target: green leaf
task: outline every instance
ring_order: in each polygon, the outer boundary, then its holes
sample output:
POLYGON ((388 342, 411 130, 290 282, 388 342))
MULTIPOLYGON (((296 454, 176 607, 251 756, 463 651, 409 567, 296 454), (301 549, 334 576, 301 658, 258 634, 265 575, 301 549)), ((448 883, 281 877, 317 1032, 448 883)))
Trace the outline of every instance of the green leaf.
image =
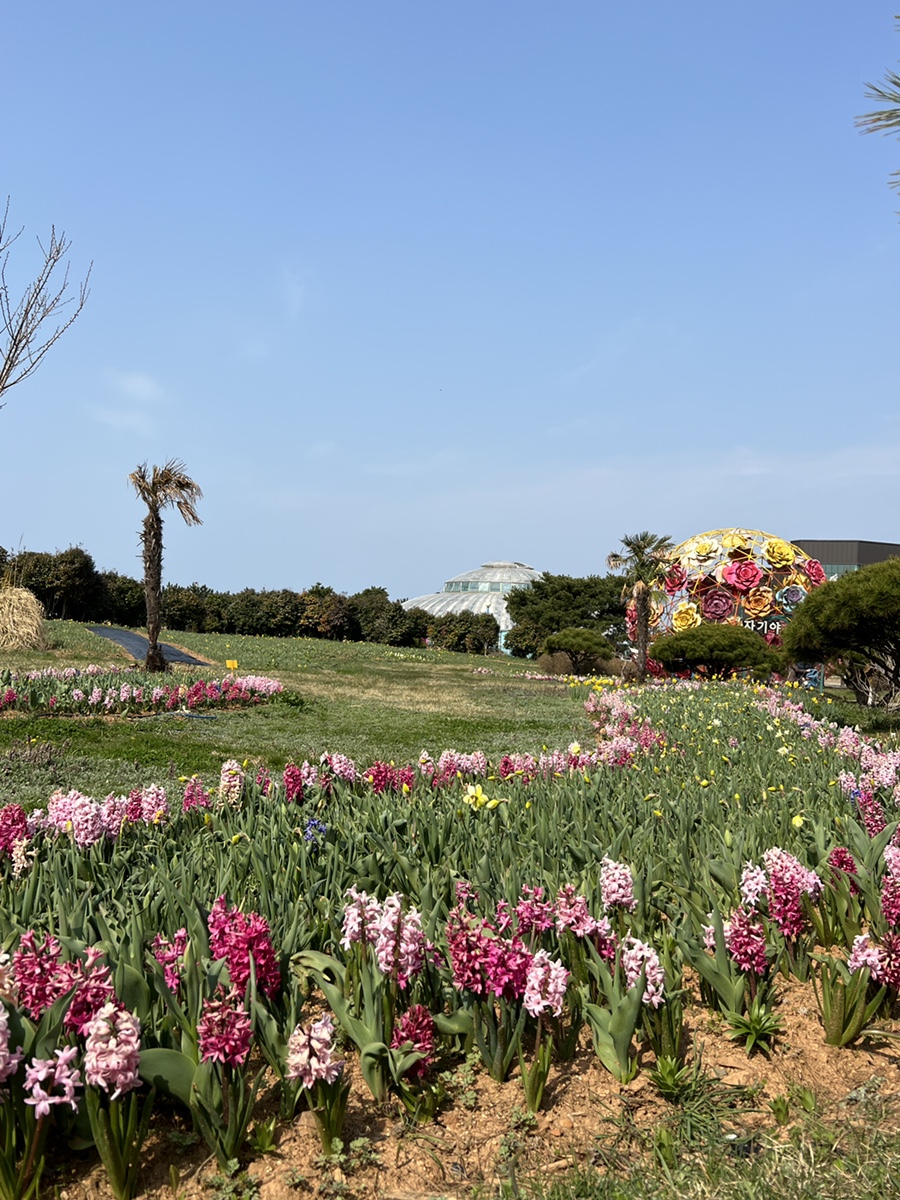
POLYGON ((197 1068, 189 1057, 176 1050, 163 1048, 153 1048, 140 1052, 140 1077, 165 1093, 179 1100, 187 1107, 191 1106, 193 1085, 197 1068))

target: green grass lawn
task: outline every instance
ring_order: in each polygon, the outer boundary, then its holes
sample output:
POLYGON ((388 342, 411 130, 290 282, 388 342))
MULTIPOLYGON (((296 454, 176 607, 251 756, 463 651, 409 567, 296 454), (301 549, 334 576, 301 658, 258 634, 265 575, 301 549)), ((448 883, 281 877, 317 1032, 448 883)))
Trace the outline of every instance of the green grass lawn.
MULTIPOLYGON (((54 787, 75 787, 95 796, 194 773, 212 777, 226 758, 250 759, 278 769, 289 760, 315 759, 324 751, 345 753, 363 765, 378 759, 410 762, 426 749, 436 757, 443 749, 482 750, 494 759, 508 751, 559 747, 590 736, 591 728, 583 710, 584 689, 523 677, 530 664, 500 656, 487 658, 421 649, 400 649, 370 644, 173 632, 163 637, 210 662, 209 669, 176 668, 191 675, 222 675, 227 659, 237 659, 240 674, 268 674, 284 682, 285 697, 257 708, 220 713, 211 719, 166 715, 128 719, 11 716, 0 721, 0 801, 43 802, 54 787)), ((52 649, 42 652, 0 654, 0 668, 23 670, 49 666, 125 663, 131 659, 113 644, 70 622, 47 622, 52 649)))

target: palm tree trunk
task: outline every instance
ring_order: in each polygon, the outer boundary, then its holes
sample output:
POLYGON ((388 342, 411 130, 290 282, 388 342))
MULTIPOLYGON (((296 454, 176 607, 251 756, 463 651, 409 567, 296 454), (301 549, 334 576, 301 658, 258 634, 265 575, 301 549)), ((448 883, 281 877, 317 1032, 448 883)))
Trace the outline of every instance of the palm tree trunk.
POLYGON ((646 675, 646 667, 649 638, 650 612, 650 590, 644 582, 638 581, 635 585, 633 593, 635 604, 636 626, 636 651, 637 683, 643 683, 646 675))
POLYGON ((144 520, 141 538, 143 544, 144 584, 147 614, 148 647, 145 665, 148 672, 164 672, 169 668, 158 645, 161 626, 162 561, 163 547, 162 535, 163 523, 158 507, 149 506, 149 511, 144 520))

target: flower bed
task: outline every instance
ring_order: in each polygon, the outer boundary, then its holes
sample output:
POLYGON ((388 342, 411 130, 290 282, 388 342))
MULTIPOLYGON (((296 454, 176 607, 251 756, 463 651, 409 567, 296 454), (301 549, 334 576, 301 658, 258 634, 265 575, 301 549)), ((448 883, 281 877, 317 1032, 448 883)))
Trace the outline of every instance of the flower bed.
POLYGON ((283 691, 283 685, 277 680, 261 676, 225 676, 219 679, 174 680, 134 668, 103 667, 92 664, 84 668, 50 668, 24 673, 0 671, 0 713, 33 713, 65 715, 115 715, 218 708, 259 703, 283 691))
POLYGON ((492 763, 480 752, 423 754, 416 764, 359 764, 335 752, 277 774, 229 760, 214 779, 191 778, 176 797, 160 786, 99 800, 61 791, 30 815, 14 804, 0 809, 0 935, 14 950, 0 966, 0 1078, 12 1101, 0 1108, 7 1125, 7 1166, 36 1167, 48 1134, 59 1147, 78 1109, 110 1163, 139 1162, 141 1117, 150 1120, 151 1084, 179 1103, 222 1168, 244 1153, 263 1073, 276 1085, 282 1126, 308 1106, 328 1153, 343 1124, 349 1081, 375 1105, 395 1104, 411 1118, 424 1121, 445 1102, 442 1074, 472 1053, 495 1086, 514 1089, 524 1110, 539 1111, 551 1076, 572 1078, 576 1056, 589 1046, 603 1070, 622 1087, 642 1072, 661 1090, 684 1069, 697 1019, 685 1016, 690 993, 749 1051, 776 1045, 785 1019, 783 989, 816 981, 823 1044, 851 1058, 867 1027, 887 1021, 900 993, 900 854, 897 821, 899 754, 826 721, 827 705, 804 707, 791 692, 733 684, 679 683, 641 689, 591 691, 585 707, 598 739, 590 749, 511 753, 492 763))

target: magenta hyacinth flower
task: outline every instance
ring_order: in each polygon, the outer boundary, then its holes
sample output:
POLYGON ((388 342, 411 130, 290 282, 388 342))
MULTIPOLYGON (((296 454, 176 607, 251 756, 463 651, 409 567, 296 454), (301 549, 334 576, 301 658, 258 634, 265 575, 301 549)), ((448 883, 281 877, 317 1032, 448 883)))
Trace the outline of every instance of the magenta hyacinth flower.
POLYGON ((241 1066, 247 1058, 252 1040, 252 1024, 249 1016, 240 1006, 237 990, 233 988, 227 997, 220 992, 214 999, 205 1001, 197 1028, 201 1061, 214 1061, 236 1068, 241 1066))
POLYGON ((397 1049, 409 1044, 414 1050, 424 1056, 409 1069, 407 1076, 413 1079, 419 1079, 426 1075, 430 1067, 436 1037, 434 1021, 429 1009, 420 1003, 413 1006, 399 1018, 394 1029, 390 1048, 397 1049))

